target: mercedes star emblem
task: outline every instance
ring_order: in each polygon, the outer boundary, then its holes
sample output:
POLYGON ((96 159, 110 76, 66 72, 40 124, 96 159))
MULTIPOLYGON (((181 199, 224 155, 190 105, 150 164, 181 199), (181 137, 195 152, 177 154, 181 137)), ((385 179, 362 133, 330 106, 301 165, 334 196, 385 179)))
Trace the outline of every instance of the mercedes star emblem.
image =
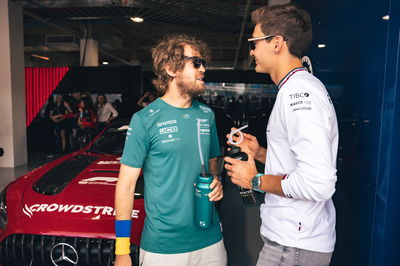
POLYGON ((50 257, 53 264, 57 266, 66 265, 77 265, 78 261, 78 254, 75 248, 72 246, 66 243, 59 243, 55 245, 51 249, 50 253, 50 257))

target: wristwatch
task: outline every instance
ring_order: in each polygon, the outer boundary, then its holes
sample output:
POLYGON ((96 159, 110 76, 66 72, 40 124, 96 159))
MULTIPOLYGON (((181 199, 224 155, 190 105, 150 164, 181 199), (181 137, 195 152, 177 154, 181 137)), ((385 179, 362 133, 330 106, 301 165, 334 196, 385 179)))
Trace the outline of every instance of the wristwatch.
POLYGON ((258 191, 261 192, 265 192, 261 190, 260 191, 261 183, 261 176, 265 175, 261 173, 257 173, 259 174, 256 174, 253 178, 251 182, 252 186, 252 190, 258 191))

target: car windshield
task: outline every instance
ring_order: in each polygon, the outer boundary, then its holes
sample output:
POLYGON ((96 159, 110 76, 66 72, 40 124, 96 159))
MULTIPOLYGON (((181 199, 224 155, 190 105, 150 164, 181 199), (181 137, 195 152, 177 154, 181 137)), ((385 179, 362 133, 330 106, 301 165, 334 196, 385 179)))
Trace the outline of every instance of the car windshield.
POLYGON ((112 126, 105 130, 95 141, 90 147, 88 151, 95 153, 115 155, 121 155, 123 151, 127 131, 128 127, 127 125, 122 125, 120 126, 112 126))

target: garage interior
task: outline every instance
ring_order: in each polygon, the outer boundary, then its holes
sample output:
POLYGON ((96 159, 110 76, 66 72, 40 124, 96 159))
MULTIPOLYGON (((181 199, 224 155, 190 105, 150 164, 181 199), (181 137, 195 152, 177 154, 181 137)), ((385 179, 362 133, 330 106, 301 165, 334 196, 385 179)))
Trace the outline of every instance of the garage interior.
MULTIPOLYGON (((0 79, 3 87, 0 91, 0 112, 4 118, 0 134, 0 146, 5 152, 0 158, 0 189, 23 174, 64 155, 54 152, 41 131, 44 127, 37 111, 27 123, 26 69, 68 67, 68 78, 41 97, 45 103, 53 94, 66 93, 78 90, 116 95, 127 94, 130 101, 135 103, 146 91, 155 91, 151 83, 152 71, 150 50, 159 39, 170 33, 183 33, 196 36, 210 46, 212 60, 207 64, 206 80, 209 88, 204 96, 205 100, 228 114, 233 125, 249 124, 249 132, 265 140, 265 129, 270 109, 260 103, 252 109, 259 87, 266 99, 273 101, 276 93, 276 87, 268 76, 254 73, 254 63, 250 56, 247 38, 251 37, 253 27, 250 17, 251 12, 261 6, 292 2, 300 5, 310 12, 313 24, 313 40, 307 55, 311 60, 313 74, 324 82, 333 100, 338 118, 340 135, 337 168, 336 192, 333 198, 337 213, 337 241, 331 265, 397 265, 396 251, 400 246, 398 239, 400 232, 397 222, 400 218, 400 209, 396 206, 400 183, 398 165, 400 161, 400 121, 399 57, 400 2, 393 0, 376 1, 362 0, 229 0, 225 1, 181 0, 5 0, 0 2, 0 20, 2 39, 0 46, 0 79), (224 104, 215 104, 220 95, 240 98, 243 103, 243 116, 237 118, 224 104), (110 84, 99 81, 105 74, 112 78, 115 72, 128 74, 113 79, 119 80, 110 84), (244 88, 227 95, 230 87, 244 88)), ((229 266, 254 266, 261 248, 259 206, 244 206, 235 187, 228 179, 225 186, 225 196, 220 211, 229 266)))

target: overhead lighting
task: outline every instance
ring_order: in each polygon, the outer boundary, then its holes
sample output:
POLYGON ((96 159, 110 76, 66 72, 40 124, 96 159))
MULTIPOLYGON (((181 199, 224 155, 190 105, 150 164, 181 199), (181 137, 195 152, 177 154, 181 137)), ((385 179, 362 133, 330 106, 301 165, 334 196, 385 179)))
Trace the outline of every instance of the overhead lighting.
POLYGON ((110 64, 106 61, 103 61, 102 63, 103 65, 107 65, 110 64))
POLYGON ((137 23, 141 23, 145 20, 143 18, 139 17, 130 17, 131 21, 137 23))
POLYGON ((325 48, 327 46, 324 44, 318 44, 318 48, 325 48))
POLYGON ((50 60, 49 57, 42 56, 34 54, 31 54, 31 56, 36 58, 48 61, 50 60))
POLYGON ((381 18, 384 20, 389 20, 390 16, 388 15, 386 15, 381 18))

